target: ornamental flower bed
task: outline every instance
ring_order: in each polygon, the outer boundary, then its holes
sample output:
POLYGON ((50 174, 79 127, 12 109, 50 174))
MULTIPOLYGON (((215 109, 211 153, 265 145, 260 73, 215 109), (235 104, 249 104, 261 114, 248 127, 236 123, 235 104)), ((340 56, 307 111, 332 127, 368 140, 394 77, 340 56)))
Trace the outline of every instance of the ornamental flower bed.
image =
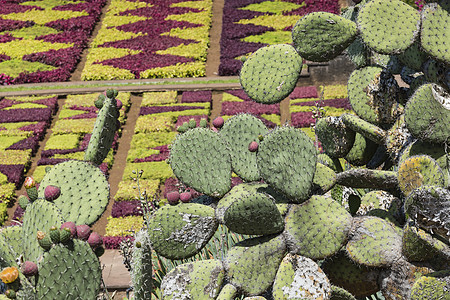
MULTIPOLYGON (((144 93, 139 115, 135 128, 122 180, 115 195, 111 214, 108 218, 104 242, 106 248, 118 248, 119 242, 141 228, 143 219, 138 196, 137 183, 132 179, 137 177, 139 170, 143 171, 139 180, 140 192, 145 191, 150 198, 164 189, 162 203, 166 203, 165 199, 168 192, 178 189, 177 182, 170 167, 166 162, 169 152, 169 146, 177 135, 176 129, 184 123, 192 119, 196 120, 197 127, 201 119, 208 119, 211 107, 212 95, 211 91, 185 92, 167 91, 169 92, 158 92, 144 93)), ((196 195, 194 190, 192 195, 196 195)))
POLYGON ((88 39, 99 17, 106 0, 84 0, 73 2, 52 0, 46 1, 29 1, 25 2, 18 0, 2 3, 0 10, 0 74, 4 74, 3 81, 14 84, 45 82, 66 81, 70 79, 71 73, 75 68, 83 50, 87 45, 88 39))
POLYGON ((85 67, 82 73, 82 80, 99 80, 151 78, 188 77, 205 76, 205 64, 209 40, 209 31, 211 19, 212 0, 196 0, 187 2, 179 0, 143 2, 116 0, 112 0, 103 22, 101 29, 91 45, 85 67))
POLYGON ((310 12, 319 11, 324 11, 339 14, 339 5, 337 0, 296 0, 274 1, 252 0, 225 0, 223 12, 223 20, 221 40, 220 42, 221 54, 219 70, 219 75, 224 76, 229 76, 238 75, 242 64, 242 58, 262 47, 270 44, 291 43, 291 36, 290 31, 300 17, 310 12))

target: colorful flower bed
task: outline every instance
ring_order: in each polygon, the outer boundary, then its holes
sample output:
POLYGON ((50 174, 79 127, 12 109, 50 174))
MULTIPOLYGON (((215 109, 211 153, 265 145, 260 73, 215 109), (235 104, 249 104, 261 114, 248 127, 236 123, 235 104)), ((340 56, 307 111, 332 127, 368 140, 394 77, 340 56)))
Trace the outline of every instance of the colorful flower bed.
POLYGON ((106 0, 82 0, 74 2, 54 0, 38 1, 17 1, 2 2, 0 10, 0 74, 4 74, 3 81, 15 84, 35 82, 46 82, 65 81, 69 79, 79 60, 83 50, 87 45, 88 39, 99 17, 106 0))
POLYGON ((24 179, 24 175, 31 163, 31 158, 37 150, 39 145, 39 141, 43 139, 45 132, 51 123, 52 115, 57 111, 57 96, 47 96, 43 97, 11 97, 5 98, 0 101, 0 225, 6 217, 6 206, 13 204, 15 197, 15 189, 20 187, 24 179))
POLYGON ((139 115, 135 128, 135 133, 132 139, 122 180, 119 185, 118 191, 114 197, 114 202, 111 214, 108 218, 104 243, 107 248, 117 248, 121 240, 139 230, 143 223, 142 211, 139 207, 137 184, 133 179, 142 170, 140 181, 141 192, 145 190, 150 198, 160 190, 164 190, 162 202, 168 192, 178 188, 170 166, 166 162, 169 152, 168 147, 177 135, 176 128, 190 119, 195 119, 198 125, 201 119, 208 119, 211 107, 212 95, 211 91, 186 92, 178 94, 175 90, 167 92, 158 92, 144 93, 139 115))
POLYGON ((339 5, 337 0, 279 0, 275 1, 253 0, 225 0, 223 12, 223 17, 222 32, 220 44, 221 54, 219 70, 219 75, 224 76, 238 75, 240 69, 242 65, 241 59, 260 48, 269 44, 292 43, 290 31, 301 16, 314 11, 325 11, 333 13, 339 13, 339 5))
POLYGON ((142 2, 136 1, 112 0, 102 24, 100 31, 92 43, 82 75, 82 80, 101 80, 147 78, 196 77, 205 75, 205 64, 209 40, 209 31, 211 20, 212 0, 199 0, 187 1, 175 0, 142 2))

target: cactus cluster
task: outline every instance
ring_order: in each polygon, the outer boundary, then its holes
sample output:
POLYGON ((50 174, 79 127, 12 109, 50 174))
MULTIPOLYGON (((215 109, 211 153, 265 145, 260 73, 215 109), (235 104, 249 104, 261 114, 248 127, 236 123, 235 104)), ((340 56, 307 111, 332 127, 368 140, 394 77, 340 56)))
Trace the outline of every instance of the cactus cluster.
POLYGON ((109 90, 96 101, 100 109, 84 161, 69 161, 61 163, 48 170, 38 186, 31 176, 25 180, 26 195, 19 197, 19 205, 25 210, 22 225, 3 228, 0 234, 0 268, 15 268, 17 275, 12 280, 10 276, 1 279, 7 286, 6 297, 13 299, 94 299, 98 296, 101 286, 102 273, 98 257, 104 253, 103 242, 99 234, 91 231, 90 226, 97 221, 106 208, 109 200, 109 185, 105 176, 97 166, 104 158, 111 147, 117 125, 118 110, 115 90, 109 90))
POLYGON ((264 104, 278 103, 293 91, 300 72, 302 58, 314 61, 328 61, 345 51, 357 66, 348 82, 349 100, 356 114, 319 119, 315 128, 325 153, 318 154, 313 142, 300 130, 286 125, 269 131, 254 117, 245 113, 224 121, 220 118, 213 121, 214 129, 193 128, 178 135, 172 146, 169 161, 175 175, 184 184, 212 198, 208 205, 196 203, 169 205, 156 210, 148 221, 148 236, 153 249, 160 255, 174 259, 189 258, 201 251, 221 223, 233 232, 254 236, 234 245, 223 258, 179 265, 164 277, 161 286, 163 299, 234 299, 240 295, 252 299, 356 299, 380 293, 387 299, 447 299, 450 291, 450 205, 449 176, 450 106, 448 26, 450 22, 448 0, 431 1, 419 12, 398 0, 362 1, 339 16, 323 12, 307 14, 292 29, 293 45, 268 46, 257 51, 244 63, 240 77, 243 88, 253 100, 264 104), (409 88, 400 88, 394 74, 398 74, 411 84, 409 88), (243 178, 244 184, 231 187, 232 173, 243 178), (352 167, 344 171, 341 163, 344 159, 352 167))

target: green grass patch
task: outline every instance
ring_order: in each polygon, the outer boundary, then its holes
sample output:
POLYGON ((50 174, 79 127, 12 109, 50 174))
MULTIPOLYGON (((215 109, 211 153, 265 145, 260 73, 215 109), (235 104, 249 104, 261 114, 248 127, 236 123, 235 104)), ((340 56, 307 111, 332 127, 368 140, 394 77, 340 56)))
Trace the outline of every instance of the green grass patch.
MULTIPOLYGON (((48 71, 56 69, 55 67, 38 62, 33 62, 25 61, 18 59, 5 60, 7 61, 0 62, 0 74, 3 73, 9 76, 14 78, 18 77, 20 73, 25 72, 31 73, 39 71, 48 71)), ((1 45, 0 47, 0 52, 2 52, 1 45)))

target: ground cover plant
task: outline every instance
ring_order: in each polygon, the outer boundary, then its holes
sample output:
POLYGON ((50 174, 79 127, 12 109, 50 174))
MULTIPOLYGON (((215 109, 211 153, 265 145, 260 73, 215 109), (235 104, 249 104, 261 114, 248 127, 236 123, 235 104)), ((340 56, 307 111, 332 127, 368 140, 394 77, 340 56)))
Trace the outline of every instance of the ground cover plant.
POLYGON ((100 15, 102 8, 106 2, 105 0, 84 0, 75 2, 67 1, 53 1, 2 1, 2 6, 0 10, 0 74, 4 74, 0 84, 7 83, 19 84, 24 83, 47 82, 65 81, 69 79, 80 59, 82 51, 87 45, 88 39, 100 15))
POLYGON ((211 22, 212 0, 177 1, 125 1, 113 0, 102 23, 102 27, 90 47, 86 65, 82 73, 82 80, 98 80, 148 78, 196 77, 205 75, 205 65, 207 50, 209 46, 209 30, 211 22))

